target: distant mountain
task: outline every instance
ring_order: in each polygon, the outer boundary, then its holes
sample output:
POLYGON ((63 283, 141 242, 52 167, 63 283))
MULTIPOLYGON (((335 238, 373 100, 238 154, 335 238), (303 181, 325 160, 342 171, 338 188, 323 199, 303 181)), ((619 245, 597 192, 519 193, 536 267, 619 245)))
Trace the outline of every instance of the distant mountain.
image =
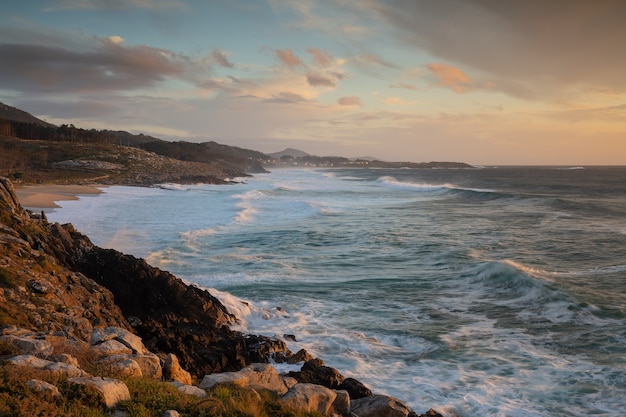
POLYGON ((54 125, 46 122, 22 110, 7 105, 3 103, 0 103, 0 118, 11 121, 15 121, 25 123, 35 124, 44 127, 57 127, 54 125))
POLYGON ((307 157, 311 155, 307 153, 306 152, 291 148, 288 148, 284 150, 279 152, 271 153, 266 154, 276 159, 280 159, 284 156, 288 156, 294 158, 298 158, 307 157))

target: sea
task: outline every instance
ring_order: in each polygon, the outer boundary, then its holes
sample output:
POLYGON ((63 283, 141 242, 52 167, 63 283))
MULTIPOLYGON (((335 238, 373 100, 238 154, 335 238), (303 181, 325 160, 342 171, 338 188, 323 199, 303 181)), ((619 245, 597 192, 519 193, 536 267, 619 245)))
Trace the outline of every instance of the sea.
POLYGON ((79 200, 58 202, 63 207, 47 214, 50 221, 69 222, 99 245, 132 254, 193 284, 211 290, 237 317, 236 330, 282 338, 293 352, 303 348, 349 377, 356 378, 378 393, 395 396, 421 414, 431 407, 447 416, 626 416, 626 167, 483 167, 464 169, 373 169, 369 168, 279 169, 224 185, 192 185, 164 184, 152 188, 109 186, 99 196, 82 196, 79 200))

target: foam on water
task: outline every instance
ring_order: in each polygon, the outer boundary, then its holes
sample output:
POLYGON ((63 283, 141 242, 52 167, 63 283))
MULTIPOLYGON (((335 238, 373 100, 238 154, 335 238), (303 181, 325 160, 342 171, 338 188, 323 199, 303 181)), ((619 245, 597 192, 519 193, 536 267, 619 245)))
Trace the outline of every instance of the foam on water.
POLYGON ((618 180, 622 171, 501 168, 474 170, 282 170, 246 179, 244 184, 218 186, 200 185, 154 189, 109 187, 101 197, 63 202, 64 207, 49 216, 53 221, 71 221, 98 244, 105 243, 139 256, 192 282, 210 289, 238 319, 237 330, 270 335, 294 334, 297 341, 284 340, 293 352, 303 348, 374 389, 403 399, 422 413, 430 406, 450 415, 473 416, 599 415, 616 417, 626 408, 626 370, 622 358, 626 355, 625 258, 626 187, 618 180))

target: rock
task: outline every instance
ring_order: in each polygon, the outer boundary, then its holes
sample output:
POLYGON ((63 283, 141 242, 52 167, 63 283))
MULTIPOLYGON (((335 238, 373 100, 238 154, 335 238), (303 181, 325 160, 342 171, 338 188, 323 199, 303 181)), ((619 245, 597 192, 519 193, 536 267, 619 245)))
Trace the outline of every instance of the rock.
POLYGON ((302 362, 306 362, 314 358, 304 349, 301 349, 290 357, 288 358, 287 362, 290 364, 296 364, 302 362))
POLYGON ((48 341, 12 335, 4 335, 0 337, 0 341, 8 344, 16 348, 20 353, 41 356, 47 356, 53 353, 54 349, 48 341))
POLYGON ((332 406, 334 412, 343 416, 349 416, 351 408, 351 400, 349 395, 347 391, 343 390, 334 390, 337 396, 332 406))
POLYGON ((36 379, 31 379, 26 382, 27 386, 32 392, 46 394, 50 395, 54 397, 59 397, 61 394, 56 386, 44 381, 36 379))
POLYGON ((309 383, 323 386, 332 389, 337 389, 344 380, 345 378, 334 368, 324 366, 324 362, 320 359, 311 359, 303 365, 300 372, 289 372, 287 376, 295 378, 301 383, 309 383))
POLYGON ((144 354, 149 353, 145 347, 140 337, 127 330, 117 327, 108 327, 104 328, 94 328, 92 333, 90 342, 92 346, 97 346, 108 341, 115 341, 125 346, 134 354, 144 354))
POLYGON ((416 415, 409 407, 401 402, 397 399, 392 397, 381 395, 374 395, 372 396, 366 397, 354 400, 351 403, 351 412, 359 417, 411 417, 416 415))
POLYGON ((162 415, 162 417, 180 417, 180 413, 174 410, 166 410, 162 415))
POLYGON ((169 380, 175 380, 187 385, 191 385, 192 381, 191 374, 183 369, 180 365, 178 359, 175 355, 170 353, 166 357, 163 366, 163 375, 164 379, 169 380))
POLYGON ((367 397, 372 395, 372 391, 359 381, 353 378, 347 378, 336 388, 340 390, 344 390, 348 392, 352 400, 367 397))
POLYGON ((129 400, 131 399, 130 393, 127 386, 122 382, 116 379, 100 377, 83 377, 81 378, 69 378, 68 382, 76 384, 90 386, 96 389, 101 395, 102 400, 106 407, 111 408, 115 407, 119 402, 129 400))
POLYGON ((46 294, 52 292, 54 288, 52 284, 43 278, 36 279, 31 279, 27 281, 27 287, 33 292, 39 294, 46 294))
POLYGON ((135 360, 125 357, 121 355, 116 355, 105 358, 99 362, 103 364, 107 367, 109 371, 115 374, 120 377, 142 377, 143 375, 142 370, 140 366, 135 360))
POLYGON ((426 413, 418 415, 420 416, 418 417, 444 417, 443 415, 436 411, 432 409, 429 409, 426 413))
POLYGON ((65 363, 73 365, 77 367, 80 367, 78 360, 78 359, 71 355, 63 353, 54 355, 48 357, 48 360, 65 363))
POLYGON ((274 367, 268 364, 252 364, 238 372, 230 372, 206 375, 198 387, 204 389, 208 389, 218 384, 229 383, 244 387, 249 387, 253 388, 258 387, 276 392, 280 394, 286 393, 288 389, 283 379, 277 372, 274 367))
POLYGON ((206 391, 193 385, 183 384, 177 381, 173 381, 169 383, 176 387, 179 392, 189 395, 193 395, 203 399, 207 395, 206 391))
POLYGON ((95 351, 103 355, 108 356, 118 354, 132 354, 133 352, 131 348, 124 344, 116 340, 108 340, 90 347, 95 351))
POLYGON ((157 379, 162 379, 162 370, 160 360, 157 355, 151 354, 140 355, 138 354, 120 354, 108 357, 107 361, 115 362, 116 361, 120 362, 126 360, 131 360, 137 363, 141 370, 142 376, 157 379))
POLYGON ((334 402, 337 397, 337 392, 319 385, 304 383, 299 383, 293 387, 284 395, 279 400, 293 409, 295 409, 313 413, 318 412, 325 416, 329 416, 334 402))
POLYGON ((27 367, 34 369, 50 372, 53 376, 62 377, 79 377, 87 374, 86 373, 74 365, 60 362, 54 362, 38 358, 31 355, 20 355, 9 358, 6 362, 13 365, 27 367))

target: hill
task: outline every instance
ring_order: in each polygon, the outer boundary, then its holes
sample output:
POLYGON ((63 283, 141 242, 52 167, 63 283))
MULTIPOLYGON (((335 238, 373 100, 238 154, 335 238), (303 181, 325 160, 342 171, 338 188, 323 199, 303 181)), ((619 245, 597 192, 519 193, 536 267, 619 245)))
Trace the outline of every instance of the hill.
POLYGON ((0 103, 0 175, 6 175, 15 180, 26 182, 87 182, 150 185, 162 182, 196 182, 219 183, 229 178, 246 176, 250 173, 265 172, 261 163, 270 158, 261 152, 210 142, 201 143, 179 142, 169 142, 152 136, 121 131, 88 129, 78 128, 73 125, 56 126, 45 122, 22 110, 0 103))
POLYGON ((34 124, 39 126, 48 127, 53 127, 55 126, 35 117, 32 115, 22 110, 7 105, 3 103, 0 103, 0 118, 2 119, 25 123, 34 124))
POLYGON ((278 152, 267 154, 273 158, 277 159, 281 159, 283 157, 300 158, 309 156, 311 155, 307 153, 293 148, 288 148, 278 152))

